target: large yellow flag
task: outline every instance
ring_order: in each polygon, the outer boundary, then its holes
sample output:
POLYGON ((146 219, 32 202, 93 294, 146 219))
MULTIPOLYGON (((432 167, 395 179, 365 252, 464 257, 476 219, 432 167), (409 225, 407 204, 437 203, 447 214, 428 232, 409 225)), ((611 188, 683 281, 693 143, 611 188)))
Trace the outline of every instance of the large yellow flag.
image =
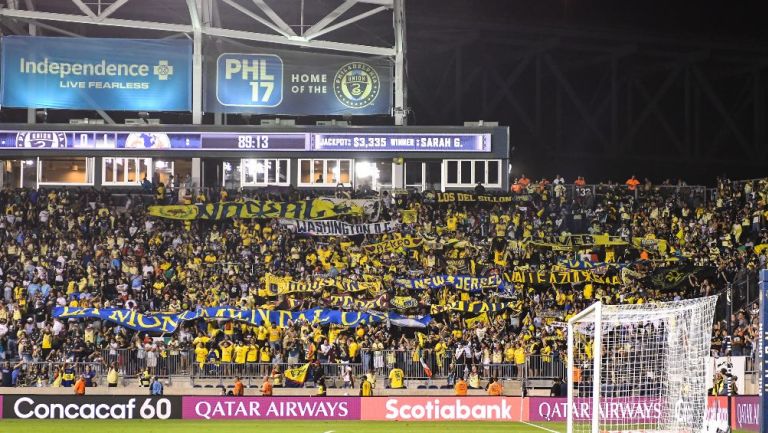
POLYGON ((308 372, 309 363, 307 363, 302 366, 285 370, 284 376, 286 381, 286 385, 291 386, 289 385, 299 386, 303 385, 306 381, 308 372))

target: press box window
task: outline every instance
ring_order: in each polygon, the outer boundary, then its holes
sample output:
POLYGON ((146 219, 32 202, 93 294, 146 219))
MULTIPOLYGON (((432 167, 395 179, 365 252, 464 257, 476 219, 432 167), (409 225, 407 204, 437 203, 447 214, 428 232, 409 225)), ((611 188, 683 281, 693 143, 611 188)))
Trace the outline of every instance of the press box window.
POLYGON ((469 187, 474 186, 480 183, 487 187, 501 187, 500 170, 501 160, 444 160, 446 186, 451 187, 469 187))
POLYGON ((148 158, 110 158, 102 158, 102 185, 108 186, 123 185, 133 185, 140 184, 146 176, 151 181, 148 168, 152 166, 152 160, 148 158))
POLYGON ((69 158, 54 158, 38 159, 38 185, 93 185, 93 158, 79 157, 73 157, 69 158))
POLYGON ((352 177, 352 160, 346 159, 316 159, 312 160, 306 159, 299 159, 299 180, 298 184, 301 186, 336 186, 339 184, 350 184, 352 177))
POLYGON ((242 186, 290 185, 289 164, 289 159, 243 159, 240 166, 242 170, 243 179, 242 186))

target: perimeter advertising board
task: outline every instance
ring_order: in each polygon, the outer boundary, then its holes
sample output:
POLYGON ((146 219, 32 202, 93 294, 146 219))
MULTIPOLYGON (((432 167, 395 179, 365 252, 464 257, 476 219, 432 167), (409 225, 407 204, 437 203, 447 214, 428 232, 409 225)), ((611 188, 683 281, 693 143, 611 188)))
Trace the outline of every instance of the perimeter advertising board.
POLYGON ((144 396, 117 396, 101 395, 83 396, 61 395, 7 395, 0 398, 2 409, 0 413, 4 418, 23 419, 175 419, 181 418, 181 397, 175 396, 156 397, 144 396))
POLYGON ((270 398, 256 397, 227 398, 223 397, 191 397, 183 397, 182 406, 183 419, 204 419, 208 420, 231 419, 254 420, 258 419, 281 420, 359 420, 361 399, 357 397, 274 397, 270 398))
POLYGON ((390 114, 392 106, 392 61, 387 58, 361 58, 328 54, 246 47, 241 44, 228 44, 218 41, 207 45, 205 67, 204 110, 210 112, 305 115, 363 115, 390 114))
POLYGON ((361 420, 402 421, 518 421, 525 420, 525 411, 523 399, 512 397, 375 397, 362 399, 361 420))
POLYGON ((171 40, 47 37, 7 36, 2 39, 2 92, 0 99, 3 107, 35 107, 39 108, 148 111, 191 111, 192 42, 188 40, 171 40))

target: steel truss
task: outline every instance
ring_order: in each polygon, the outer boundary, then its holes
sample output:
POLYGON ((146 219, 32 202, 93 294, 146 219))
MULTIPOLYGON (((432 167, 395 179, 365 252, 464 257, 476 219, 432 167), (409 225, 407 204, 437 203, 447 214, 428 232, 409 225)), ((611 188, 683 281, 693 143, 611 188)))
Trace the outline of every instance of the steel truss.
POLYGON ((503 28, 476 25, 483 31, 465 32, 465 25, 411 18, 409 49, 421 55, 409 58, 410 72, 408 85, 416 123, 424 124, 493 119, 510 127, 510 146, 524 152, 572 162, 576 158, 609 161, 620 157, 637 161, 697 164, 730 163, 764 167, 768 159, 768 138, 766 134, 766 113, 768 73, 768 44, 716 42, 511 25, 503 28))
MULTIPOLYGON (((394 115, 396 124, 404 124, 406 108, 404 82, 404 0, 339 0, 339 5, 316 19, 314 23, 305 25, 305 0, 301 0, 297 10, 284 11, 286 2, 282 2, 282 14, 272 7, 279 2, 260 0, 165 0, 161 3, 166 7, 187 8, 181 22, 173 22, 171 17, 155 13, 152 8, 160 5, 158 1, 124 0, 62 0, 57 2, 38 0, 6 0, 5 7, 0 8, 0 19, 4 27, 14 34, 39 34, 43 31, 53 34, 82 38, 81 26, 85 25, 154 31, 166 37, 188 36, 194 40, 193 79, 193 123, 198 124, 202 122, 202 40, 204 36, 228 38, 295 47, 392 58, 395 63, 395 106, 394 115), (378 39, 392 42, 388 44, 371 45, 323 38, 330 33, 338 36, 339 30, 355 25, 365 25, 367 18, 389 12, 392 17, 392 24, 387 35, 378 35, 378 39), (139 16, 164 17, 167 22, 136 19, 137 12, 147 11, 139 16), (286 15, 299 16, 300 24, 290 25, 286 15), (247 19, 244 25, 240 19, 240 26, 228 26, 227 21, 237 21, 234 17, 247 19)), ((317 0, 306 0, 310 7, 317 4, 317 0)), ((111 121, 105 113, 99 112, 106 120, 111 121)))

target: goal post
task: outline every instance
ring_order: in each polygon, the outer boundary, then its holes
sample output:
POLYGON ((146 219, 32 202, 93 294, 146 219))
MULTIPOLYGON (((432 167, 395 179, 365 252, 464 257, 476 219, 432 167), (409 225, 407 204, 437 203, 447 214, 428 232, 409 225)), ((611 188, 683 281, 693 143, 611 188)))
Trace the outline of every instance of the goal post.
POLYGON ((623 305, 608 305, 596 303, 569 319, 567 338, 567 408, 567 433, 573 433, 662 433, 701 433, 704 429, 708 379, 705 375, 705 364, 710 351, 712 326, 717 295, 704 298, 671 302, 623 305))

